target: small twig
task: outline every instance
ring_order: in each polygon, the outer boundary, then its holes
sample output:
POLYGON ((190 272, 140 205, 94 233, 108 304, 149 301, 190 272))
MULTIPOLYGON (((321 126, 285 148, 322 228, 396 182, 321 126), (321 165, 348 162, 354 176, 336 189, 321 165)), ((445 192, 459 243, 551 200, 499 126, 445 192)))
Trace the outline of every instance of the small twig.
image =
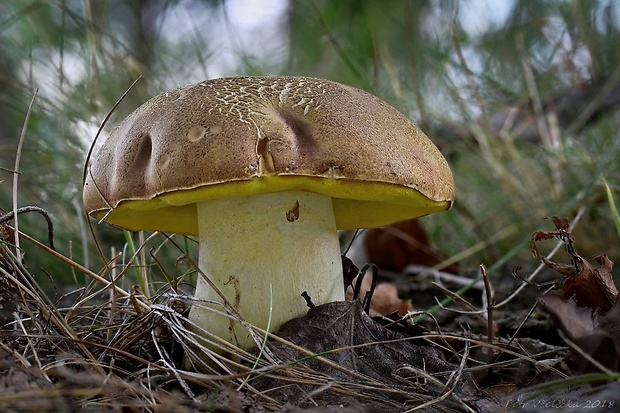
MULTIPOLYGON (((534 303, 520 324, 507 342, 502 348, 508 348, 512 345, 512 343, 518 336, 520 332, 527 322, 538 306, 538 303, 534 303)), ((494 362, 497 362, 504 351, 503 349, 497 354, 494 362)), ((545 294, 552 290, 555 286, 551 286, 542 294, 545 294)))
POLYGON ((530 286, 537 287, 535 288, 540 288, 547 287, 551 285, 555 285, 558 281, 558 279, 537 283, 523 277, 519 272, 522 268, 523 267, 518 266, 513 268, 511 275, 515 278, 530 286))
POLYGON ((116 109, 141 78, 139 75, 134 81, 121 96, 115 103, 105 117, 100 126, 91 145, 87 154, 83 170, 82 177, 82 186, 85 183, 88 169, 89 163, 97 141, 115 109, 116 109))
POLYGON ((13 174, 17 174, 21 175, 21 172, 19 171, 14 170, 9 168, 1 167, 0 165, 0 171, 3 171, 8 172, 13 174))
POLYGON ((432 282, 432 285, 439 289, 441 292, 447 296, 449 301, 450 300, 457 304, 458 304, 467 309, 465 310, 458 310, 454 308, 446 307, 444 302, 440 301, 436 296, 435 299, 439 308, 452 312, 459 314, 465 314, 474 315, 479 318, 483 321, 485 321, 483 314, 486 310, 481 310, 479 309, 468 301, 462 296, 457 293, 459 292, 454 292, 435 282, 432 282))
MULTIPOLYGON (((28 206, 19 208, 0 216, 0 224, 6 223, 14 218, 16 214, 18 215, 23 213, 32 212, 36 212, 42 215, 45 219, 47 223, 48 227, 48 239, 49 245, 52 250, 56 250, 53 242, 54 230, 53 223, 47 211, 42 208, 35 206, 28 206)), ((14 227, 17 234, 17 220, 15 220, 15 225, 14 227)))
POLYGON ((562 329, 557 329, 558 334, 563 341, 574 351, 598 369, 604 374, 610 377, 614 377, 614 372, 605 366, 581 348, 565 334, 560 330, 562 329))
POLYGON ((368 315, 370 310, 370 303, 375 290, 377 284, 378 274, 378 267, 374 264, 366 264, 359 270, 355 287, 354 286, 353 300, 359 299, 361 294, 362 283, 365 276, 368 270, 371 269, 372 271, 372 275, 371 286, 369 290, 365 295, 362 304, 363 309, 368 315))
MULTIPOLYGON (((86 181, 87 175, 90 171, 89 165, 92 154, 96 145, 96 143, 113 112, 141 78, 139 75, 138 77, 115 103, 105 117, 100 125, 87 154, 82 173, 82 186, 83 188, 86 181)), ((105 255, 97 238, 91 221, 86 211, 84 211, 90 232, 91 232, 95 246, 100 256, 104 262, 107 262, 105 255)), ((110 268, 106 266, 105 269, 108 274, 111 272, 110 268)), ((102 195, 102 199, 109 205, 108 201, 102 195)), ((96 181, 93 178, 92 183, 97 187, 96 181)))
POLYGON ((38 93, 38 88, 36 88, 34 92, 25 117, 16 152, 16 154, 13 178, 12 198, 13 204, 13 211, 15 218, 14 224, 15 234, 15 238, 16 256, 18 261, 21 261, 22 257, 19 241, 19 228, 17 216, 18 204, 18 181, 22 150, 25 139, 27 128, 33 108, 36 97, 38 93))
MULTIPOLYGON (((493 360, 493 356, 491 348, 493 344, 494 340, 493 315, 493 309, 494 305, 493 300, 493 294, 492 289, 488 275, 484 264, 480 264, 480 268, 484 282, 487 305, 487 341, 489 345, 487 352, 487 362, 490 366, 493 360)), ((489 367, 488 375, 490 376, 493 368, 489 367)))
POLYGON ((198 402, 198 400, 188 384, 179 373, 178 369, 174 366, 168 353, 164 348, 159 345, 159 341, 154 329, 151 329, 151 338, 156 350, 160 357, 160 361, 164 364, 168 371, 172 373, 175 377, 177 381, 187 396, 192 399, 193 402, 198 402))
POLYGON ((311 298, 307 292, 308 291, 304 291, 301 293, 301 297, 303 297, 306 302, 308 308, 314 308, 315 306, 311 298))
POLYGON ((388 276, 396 278, 402 278, 402 274, 413 274, 427 278, 433 277, 439 281, 444 281, 462 286, 466 286, 471 285, 473 289, 483 290, 484 287, 482 282, 476 282, 472 284, 472 279, 468 277, 453 274, 438 270, 434 267, 430 267, 422 265, 413 264, 409 264, 399 273, 392 273, 382 270, 382 276, 384 276, 386 272, 388 276))
POLYGON ((343 253, 340 255, 346 256, 353 244, 357 237, 357 236, 361 233, 359 232, 364 230, 356 229, 353 234, 349 242, 347 247, 343 253))

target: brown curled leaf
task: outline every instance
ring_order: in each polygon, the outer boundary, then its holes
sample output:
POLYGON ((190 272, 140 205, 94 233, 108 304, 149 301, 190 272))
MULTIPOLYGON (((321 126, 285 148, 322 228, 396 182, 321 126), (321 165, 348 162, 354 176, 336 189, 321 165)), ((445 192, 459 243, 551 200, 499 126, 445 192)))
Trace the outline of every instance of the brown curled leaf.
POLYGON ((578 264, 569 264, 557 263, 550 260, 544 257, 541 257, 541 260, 551 269, 559 273, 565 277, 573 277, 579 274, 580 270, 583 266, 583 261, 578 264))
POLYGON ((562 230, 567 231, 569 230, 569 222, 568 218, 564 217, 551 216, 550 219, 558 230, 562 230))
POLYGON ((564 300, 574 299, 577 305, 590 308, 605 314, 615 302, 618 295, 617 289, 613 281, 613 263, 605 254, 595 255, 596 267, 591 264, 577 253, 574 246, 575 240, 572 234, 568 231, 569 223, 566 218, 550 217, 556 228, 556 231, 537 231, 531 236, 530 249, 535 256, 539 258, 550 268, 562 275, 560 282, 561 295, 564 300), (541 256, 536 242, 550 239, 555 238, 564 242, 565 250, 570 260, 570 264, 557 263, 541 256))
POLYGON ((587 261, 583 260, 580 272, 575 277, 568 277, 563 281, 562 290, 562 296, 567 299, 573 296, 579 305, 591 308, 606 313, 616 301, 618 295, 618 291, 613 280, 613 263, 606 254, 601 254, 594 257, 598 265, 594 267, 587 261))

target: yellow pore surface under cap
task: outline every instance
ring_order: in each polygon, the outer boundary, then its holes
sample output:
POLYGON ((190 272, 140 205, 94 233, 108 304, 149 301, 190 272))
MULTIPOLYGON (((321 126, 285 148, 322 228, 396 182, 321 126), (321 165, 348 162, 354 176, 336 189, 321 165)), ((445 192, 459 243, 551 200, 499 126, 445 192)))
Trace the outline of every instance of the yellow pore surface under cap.
POLYGON ((150 199, 124 200, 112 210, 98 210, 93 215, 120 227, 131 230, 141 230, 145 229, 194 235, 198 234, 196 203, 207 200, 235 196, 248 196, 257 194, 287 191, 306 191, 332 197, 337 229, 351 229, 379 227, 449 209, 452 201, 432 201, 413 188, 382 182, 371 182, 347 179, 304 176, 271 175, 258 177, 246 180, 200 186, 195 188, 186 188, 164 193, 150 199))

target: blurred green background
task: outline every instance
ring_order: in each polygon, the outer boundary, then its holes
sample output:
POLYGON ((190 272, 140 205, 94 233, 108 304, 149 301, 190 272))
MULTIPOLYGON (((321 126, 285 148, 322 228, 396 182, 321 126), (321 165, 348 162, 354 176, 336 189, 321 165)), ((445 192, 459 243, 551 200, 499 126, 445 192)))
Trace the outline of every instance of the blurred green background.
MULTIPOLYGON (((246 75, 306 75, 331 79, 369 90, 398 108, 433 138, 452 165, 457 185, 457 201, 453 210, 421 220, 435 246, 451 257, 458 256, 461 272, 475 270, 479 264, 535 265, 526 248, 532 231, 551 227, 543 218, 553 215, 572 216, 582 207, 585 213, 576 231, 578 250, 586 257, 603 251, 616 261, 620 260, 619 241, 601 177, 605 178, 616 196, 620 183, 620 17, 620 1, 465 0, 461 1, 331 0, 204 0, 170 1, 158 0, 0 1, 0 167, 13 169, 20 133, 33 92, 39 89, 24 143, 19 176, 18 205, 38 205, 51 213, 56 227, 55 238, 58 251, 98 272, 104 263, 95 251, 81 205, 82 168, 88 148, 108 111, 134 80, 141 79, 114 113, 103 132, 102 140, 121 119, 145 100, 168 89, 214 77, 246 75)), ((27 265, 39 277, 51 276, 70 284, 75 277, 70 267, 25 243, 27 265)), ((94 226, 107 256, 112 246, 121 252, 126 239, 121 231, 104 224, 94 226)), ((21 215, 20 230, 45 241, 46 225, 40 215, 21 215)), ((12 209, 12 172, 0 169, 0 209, 12 209)), ((176 251, 162 265, 174 273, 176 251)), ((508 277, 510 271, 500 270, 491 276, 508 277)))

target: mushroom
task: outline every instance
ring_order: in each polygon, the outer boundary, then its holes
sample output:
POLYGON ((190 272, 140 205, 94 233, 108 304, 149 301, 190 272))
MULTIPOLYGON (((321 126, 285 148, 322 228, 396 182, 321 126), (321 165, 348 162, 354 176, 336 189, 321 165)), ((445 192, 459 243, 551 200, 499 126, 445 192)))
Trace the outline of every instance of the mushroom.
MULTIPOLYGON (((215 79, 183 87, 152 98, 132 113, 113 131, 89 166, 83 197, 88 214, 129 230, 153 230, 199 236, 199 271, 211 280, 226 300, 200 275, 194 296, 214 307, 225 301, 252 325, 275 330, 285 321, 303 315, 308 308, 300 294, 306 291, 316 305, 344 299, 338 230, 377 227, 449 209, 454 199, 454 182, 449 166, 435 145, 408 119, 385 102, 364 91, 332 81, 303 77, 245 77, 215 79)), ((197 305, 190 310, 190 319, 203 328, 246 349, 254 343, 242 324, 197 305)))

